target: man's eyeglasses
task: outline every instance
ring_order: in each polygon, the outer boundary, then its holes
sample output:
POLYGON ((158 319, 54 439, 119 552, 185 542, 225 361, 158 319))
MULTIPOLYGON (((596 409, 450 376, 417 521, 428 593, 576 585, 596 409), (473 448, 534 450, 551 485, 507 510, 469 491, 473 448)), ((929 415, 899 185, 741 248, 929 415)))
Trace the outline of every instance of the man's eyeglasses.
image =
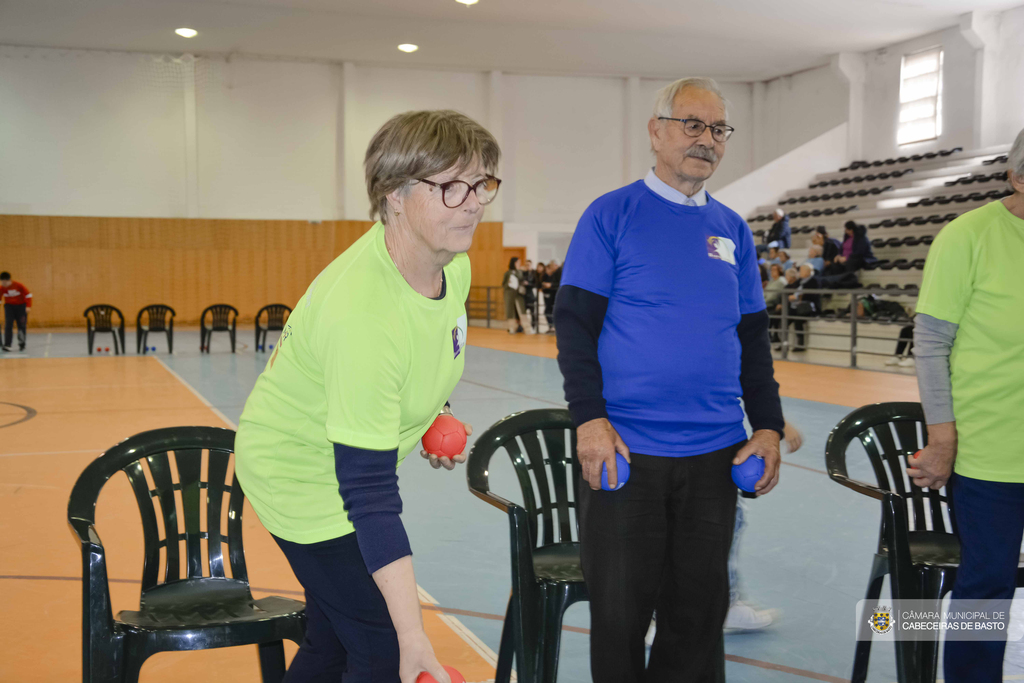
POLYGON ((659 120, 677 121, 683 124, 683 130, 688 136, 696 138, 701 136, 706 129, 710 127, 712 132, 712 136, 715 141, 723 143, 727 141, 735 129, 729 125, 717 124, 709 125, 698 119, 684 119, 659 116, 659 120))
POLYGON ((442 199, 445 206, 452 209, 460 207, 468 198, 471 191, 475 192, 480 205, 490 204, 495 198, 502 180, 492 176, 488 176, 472 185, 465 181, 455 180, 439 183, 424 179, 418 179, 419 181, 438 188, 442 191, 442 199))

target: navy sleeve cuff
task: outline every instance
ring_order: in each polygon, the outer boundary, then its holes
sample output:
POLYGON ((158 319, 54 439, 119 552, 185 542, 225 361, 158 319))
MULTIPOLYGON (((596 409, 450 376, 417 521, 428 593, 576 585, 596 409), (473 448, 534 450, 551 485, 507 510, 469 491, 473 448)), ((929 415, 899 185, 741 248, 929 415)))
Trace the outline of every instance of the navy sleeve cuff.
POLYGON ((370 574, 401 558, 412 554, 408 538, 400 517, 402 502, 399 492, 397 470, 397 449, 386 451, 375 451, 334 444, 335 467, 344 508, 355 529, 357 544, 370 574))
POLYGON ((779 386, 774 377, 773 362, 768 331, 769 319, 766 311, 741 315, 741 321, 737 327, 737 333, 741 346, 741 360, 740 381, 744 406, 753 431, 768 429, 776 431, 784 438, 784 421, 779 393, 779 386))

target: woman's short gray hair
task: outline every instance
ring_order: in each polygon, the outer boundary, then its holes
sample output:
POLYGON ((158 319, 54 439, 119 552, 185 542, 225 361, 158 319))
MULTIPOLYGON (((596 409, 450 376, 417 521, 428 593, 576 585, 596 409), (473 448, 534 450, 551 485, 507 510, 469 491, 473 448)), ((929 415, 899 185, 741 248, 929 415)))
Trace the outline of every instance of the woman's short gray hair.
POLYGON ((796 269, 794 268, 790 268, 785 271, 785 275, 787 278, 791 277, 795 278, 799 275, 796 269))
POLYGON ((366 152, 364 163, 366 185, 371 205, 370 216, 386 223, 388 208, 387 195, 405 186, 409 181, 434 175, 453 168, 464 169, 478 159, 487 173, 496 172, 501 152, 496 139, 484 127, 464 114, 450 110, 429 110, 408 112, 394 116, 382 126, 372 138, 366 152))
POLYGON ((1024 181, 1024 129, 1022 129, 1016 138, 1008 155, 1008 170, 1016 176, 1018 182, 1024 181))
POLYGON ((721 100, 728 120, 728 102, 715 80, 703 77, 691 77, 678 80, 662 88, 656 93, 653 117, 672 117, 673 113, 672 109, 676 96, 682 91, 688 88, 692 88, 706 91, 716 94, 721 100))

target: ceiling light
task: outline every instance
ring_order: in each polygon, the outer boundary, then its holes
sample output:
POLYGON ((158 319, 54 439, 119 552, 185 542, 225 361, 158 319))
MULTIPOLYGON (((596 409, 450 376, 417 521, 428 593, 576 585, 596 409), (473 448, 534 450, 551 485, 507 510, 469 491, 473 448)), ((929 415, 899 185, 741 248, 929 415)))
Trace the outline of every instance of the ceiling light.
POLYGON ((174 31, 178 35, 187 38, 191 38, 195 37, 198 33, 195 29, 189 28, 179 28, 174 31))
POLYGON ((411 53, 416 51, 419 49, 418 45, 412 44, 401 44, 397 46, 399 50, 407 53, 411 53))
POLYGON ((475 4, 480 0, 455 0, 458 2, 467 6, 473 5, 475 4))

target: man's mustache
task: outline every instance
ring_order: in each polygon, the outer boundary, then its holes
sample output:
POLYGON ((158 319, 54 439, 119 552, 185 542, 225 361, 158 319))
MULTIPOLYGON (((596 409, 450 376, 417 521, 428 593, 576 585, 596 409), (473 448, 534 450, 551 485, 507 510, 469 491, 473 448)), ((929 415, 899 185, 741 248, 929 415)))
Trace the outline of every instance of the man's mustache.
POLYGON ((684 156, 691 157, 702 159, 714 163, 718 163, 718 156, 713 149, 700 145, 696 145, 688 149, 684 156))

